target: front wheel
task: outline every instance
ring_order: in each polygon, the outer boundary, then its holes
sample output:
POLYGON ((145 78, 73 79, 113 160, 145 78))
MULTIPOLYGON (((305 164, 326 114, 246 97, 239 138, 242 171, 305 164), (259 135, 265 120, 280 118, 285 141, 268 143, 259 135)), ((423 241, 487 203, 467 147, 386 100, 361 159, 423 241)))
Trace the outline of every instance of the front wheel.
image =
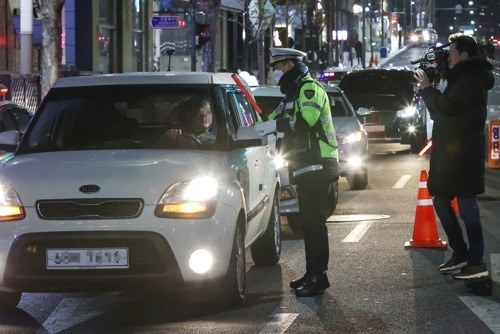
POLYGON ((246 271, 246 261, 244 241, 244 234, 240 223, 236 227, 229 266, 226 276, 221 280, 220 280, 215 288, 218 293, 213 297, 212 302, 229 306, 236 306, 244 300, 245 293, 246 271))
POLYGON ((265 233, 251 246, 251 252, 253 260, 257 266, 270 266, 275 264, 279 261, 281 252, 281 226, 279 206, 279 202, 276 193, 273 198, 271 213, 265 233))
POLYGON ((417 132, 414 137, 411 138, 410 145, 411 153, 418 153, 425 147, 426 143, 426 135, 424 135, 423 130, 418 132, 417 132))
POLYGON ((365 165, 359 173, 351 174, 347 176, 347 179, 352 190, 361 190, 365 189, 368 183, 368 173, 366 165, 365 165))
POLYGON ((286 215, 288 224, 294 233, 298 235, 303 235, 303 230, 302 223, 300 218, 300 214, 297 212, 295 213, 291 213, 286 215))

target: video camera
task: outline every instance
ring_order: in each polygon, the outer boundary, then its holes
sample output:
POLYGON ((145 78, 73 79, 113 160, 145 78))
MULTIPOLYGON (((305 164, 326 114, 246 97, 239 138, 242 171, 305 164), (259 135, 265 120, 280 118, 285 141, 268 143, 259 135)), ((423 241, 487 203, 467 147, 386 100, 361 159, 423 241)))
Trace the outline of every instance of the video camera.
POLYGON ((434 45, 430 46, 422 58, 410 60, 410 64, 419 64, 418 68, 422 69, 428 76, 430 81, 433 82, 446 77, 446 73, 448 70, 448 61, 447 63, 449 52, 445 49, 451 44, 449 43, 447 44, 438 46, 434 45))

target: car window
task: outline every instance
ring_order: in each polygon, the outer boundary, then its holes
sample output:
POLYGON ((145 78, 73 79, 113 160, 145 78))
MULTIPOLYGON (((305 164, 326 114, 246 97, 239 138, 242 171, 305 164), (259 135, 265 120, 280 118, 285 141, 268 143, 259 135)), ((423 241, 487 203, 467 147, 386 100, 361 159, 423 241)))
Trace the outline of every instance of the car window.
POLYGON ((397 105, 406 106, 412 103, 415 94, 414 85, 414 79, 411 72, 400 71, 388 72, 374 72, 366 71, 366 73, 357 72, 346 76, 341 80, 339 86, 347 96, 355 108, 364 107, 385 108, 386 106, 397 105))
MULTIPOLYGON (((36 114, 37 120, 34 126, 23 139, 21 150, 35 150, 39 151, 50 150, 106 149, 111 148, 123 149, 138 148, 192 148, 180 144, 180 140, 175 140, 167 135, 169 129, 182 128, 183 113, 192 111, 186 103, 192 100, 208 100, 214 114, 211 125, 206 129, 206 133, 212 135, 215 142, 218 116, 208 90, 191 86, 151 85, 119 85, 121 86, 88 87, 65 89, 53 89, 36 114)), ((193 145, 194 149, 201 149, 193 145)))
POLYGON ((257 120, 253 113, 253 109, 251 105, 242 92, 236 91, 229 91, 228 94, 229 100, 235 115, 237 115, 237 120, 238 127, 243 126, 250 126, 254 125, 257 120))
POLYGON ((331 114, 332 112, 332 117, 339 117, 352 116, 352 114, 348 106, 347 105, 347 101, 339 94, 333 93, 329 93, 330 104, 331 114))

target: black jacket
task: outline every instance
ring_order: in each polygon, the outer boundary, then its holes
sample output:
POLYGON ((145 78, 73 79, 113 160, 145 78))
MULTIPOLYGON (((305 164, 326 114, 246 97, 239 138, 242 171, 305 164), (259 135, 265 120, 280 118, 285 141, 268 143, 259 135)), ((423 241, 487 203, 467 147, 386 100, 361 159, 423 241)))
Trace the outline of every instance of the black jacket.
POLYGON ((432 133, 432 145, 430 161, 430 167, 427 185, 430 195, 442 195, 467 197, 476 195, 484 192, 485 152, 485 125, 487 114, 487 105, 488 91, 494 86, 494 77, 491 71, 492 65, 483 57, 472 57, 458 63, 447 72, 447 86, 442 94, 438 89, 428 87, 421 91, 425 103, 432 114, 434 122, 432 133))

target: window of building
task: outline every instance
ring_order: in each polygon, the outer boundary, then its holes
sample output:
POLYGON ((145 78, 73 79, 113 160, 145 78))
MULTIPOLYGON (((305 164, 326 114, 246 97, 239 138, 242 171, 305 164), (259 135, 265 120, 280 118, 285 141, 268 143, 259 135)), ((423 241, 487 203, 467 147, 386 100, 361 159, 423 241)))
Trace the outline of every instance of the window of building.
POLYGON ((117 72, 116 63, 117 63, 116 58, 117 54, 116 49, 116 9, 115 0, 99 0, 99 33, 98 37, 99 41, 99 53, 100 57, 99 64, 99 70, 104 73, 113 73, 117 72))

